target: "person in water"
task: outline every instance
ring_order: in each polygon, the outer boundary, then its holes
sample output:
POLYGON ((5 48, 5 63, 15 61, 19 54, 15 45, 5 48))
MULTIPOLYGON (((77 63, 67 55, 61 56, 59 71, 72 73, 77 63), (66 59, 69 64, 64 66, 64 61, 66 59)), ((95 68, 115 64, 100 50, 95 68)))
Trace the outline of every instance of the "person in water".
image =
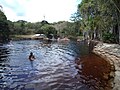
POLYGON ((34 60, 35 58, 35 57, 32 52, 31 52, 29 56, 29 60, 34 60))

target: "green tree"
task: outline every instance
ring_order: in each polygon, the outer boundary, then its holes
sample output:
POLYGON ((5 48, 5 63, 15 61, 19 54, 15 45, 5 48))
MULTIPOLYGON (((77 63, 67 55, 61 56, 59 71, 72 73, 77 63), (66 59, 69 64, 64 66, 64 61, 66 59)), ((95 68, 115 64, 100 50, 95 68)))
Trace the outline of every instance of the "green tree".
MULTIPOLYGON (((74 34, 72 35, 77 36, 81 35, 80 27, 81 25, 80 21, 81 23, 81 19, 80 12, 78 11, 73 14, 72 15, 70 19, 70 20, 74 22, 72 28, 71 26, 72 32, 74 29, 74 34)), ((70 28, 70 24, 68 24, 69 29, 70 28)))
POLYGON ((108 32, 115 36, 116 37, 112 40, 115 41, 117 43, 119 41, 120 35, 120 1, 118 0, 82 0, 81 4, 78 5, 79 12, 81 13, 82 20, 82 24, 81 24, 82 29, 88 32, 91 39, 101 39, 102 41, 102 37, 106 34, 103 33, 108 33, 108 32))
POLYGON ((12 21, 8 20, 8 26, 10 31, 10 35, 11 35, 15 34, 14 27, 14 23, 12 21))
POLYGON ((9 40, 9 33, 10 31, 9 30, 7 18, 4 13, 0 10, 0 42, 4 42, 9 40))
POLYGON ((26 24, 27 22, 23 20, 18 20, 17 22, 13 22, 14 24, 14 34, 20 34, 18 35, 26 34, 27 30, 26 32, 27 29, 26 26, 27 28, 26 24))
POLYGON ((57 30, 53 27, 50 25, 46 24, 42 26, 41 29, 45 35, 49 38, 53 37, 50 35, 56 36, 57 34, 57 30))

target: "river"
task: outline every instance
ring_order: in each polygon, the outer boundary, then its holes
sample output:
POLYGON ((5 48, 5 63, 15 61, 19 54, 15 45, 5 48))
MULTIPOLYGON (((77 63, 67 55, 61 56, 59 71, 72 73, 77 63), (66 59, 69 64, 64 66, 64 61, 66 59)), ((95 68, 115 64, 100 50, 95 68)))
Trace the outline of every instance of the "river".
POLYGON ((71 42, 52 42, 36 40, 21 40, 19 41, 13 41, 7 44, 4 44, 0 45, 0 86, 1 90, 104 90, 105 87, 109 85, 108 81, 103 79, 101 73, 108 71, 111 68, 106 66, 109 64, 102 59, 95 55, 90 53, 89 50, 87 43, 83 42, 69 41, 71 42), (32 51, 36 58, 34 61, 31 61, 27 58, 32 51), (81 68, 75 68, 77 64, 81 68), (77 60, 80 59, 78 64, 75 61, 77 60))

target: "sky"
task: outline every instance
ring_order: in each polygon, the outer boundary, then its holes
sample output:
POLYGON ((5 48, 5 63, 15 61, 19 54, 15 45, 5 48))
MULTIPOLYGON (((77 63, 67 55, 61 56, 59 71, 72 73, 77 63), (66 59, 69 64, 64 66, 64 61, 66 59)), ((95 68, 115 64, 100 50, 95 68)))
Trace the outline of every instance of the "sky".
POLYGON ((0 0, 0 4, 3 8, 3 10, 5 14, 6 15, 8 20, 14 21, 21 20, 25 20, 29 22, 39 22, 45 19, 46 20, 51 23, 53 22, 64 21, 70 21, 71 14, 75 13, 77 10, 77 6, 80 2, 82 0, 0 0))

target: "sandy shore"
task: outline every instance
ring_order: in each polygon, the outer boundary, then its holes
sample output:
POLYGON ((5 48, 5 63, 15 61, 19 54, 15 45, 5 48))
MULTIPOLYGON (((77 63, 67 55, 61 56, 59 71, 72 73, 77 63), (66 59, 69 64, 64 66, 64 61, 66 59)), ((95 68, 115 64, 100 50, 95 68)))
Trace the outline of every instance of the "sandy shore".
POLYGON ((113 44, 101 43, 100 42, 94 47, 93 52, 106 60, 110 62, 111 66, 111 71, 109 77, 110 79, 111 77, 110 81, 111 79, 112 86, 112 90, 120 90, 120 45, 116 44, 113 44))

